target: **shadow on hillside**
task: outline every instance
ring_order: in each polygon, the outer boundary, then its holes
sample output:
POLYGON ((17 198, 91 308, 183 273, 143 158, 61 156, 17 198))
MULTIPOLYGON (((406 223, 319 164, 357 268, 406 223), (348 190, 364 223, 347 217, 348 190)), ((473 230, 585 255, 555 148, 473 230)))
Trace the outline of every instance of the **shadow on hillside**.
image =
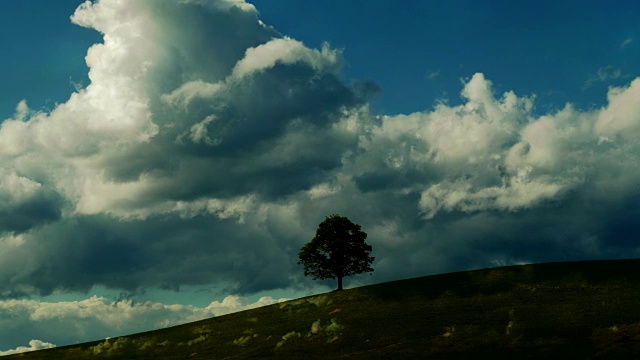
POLYGON ((640 259, 629 259, 627 260, 602 260, 522 265, 437 275, 368 286, 361 288, 362 291, 373 297, 388 301, 400 301, 416 296, 434 299, 447 294, 463 297, 479 295, 489 295, 508 291, 517 286, 523 286, 535 284, 543 284, 549 286, 583 286, 591 284, 609 284, 620 282, 640 284, 640 259))

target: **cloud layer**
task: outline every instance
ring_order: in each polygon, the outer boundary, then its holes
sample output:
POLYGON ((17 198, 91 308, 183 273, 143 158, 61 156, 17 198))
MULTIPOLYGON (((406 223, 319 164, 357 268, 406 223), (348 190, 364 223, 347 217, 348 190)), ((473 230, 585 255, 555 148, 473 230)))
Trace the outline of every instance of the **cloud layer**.
POLYGON ((40 340, 30 340, 28 346, 20 346, 15 349, 4 351, 0 351, 0 356, 22 353, 32 351, 47 349, 56 347, 55 345, 50 343, 44 342, 40 340))
MULTIPOLYGON (((223 301, 214 301, 204 308, 181 305, 171 305, 152 302, 137 303, 131 300, 112 301, 103 297, 94 296, 85 300, 79 301, 46 302, 26 299, 0 301, 0 336, 3 344, 12 343, 21 344, 32 338, 44 338, 56 344, 67 344, 118 336, 172 326, 257 307, 274 304, 286 300, 262 297, 253 303, 240 296, 226 296, 223 301)), ((31 340, 28 347, 23 346, 0 353, 4 355, 53 347, 53 344, 37 340, 31 340)))
MULTIPOLYGON (((24 318, 43 313, 52 322, 66 305, 60 304, 53 310, 24 297, 62 292, 86 292, 95 285, 131 291, 147 288, 177 289, 181 286, 210 284, 231 293, 246 294, 273 289, 303 289, 311 286, 296 263, 298 249, 311 238, 318 224, 329 214, 340 213, 359 223, 368 234, 376 259, 374 277, 354 281, 381 281, 455 270, 521 262, 636 256, 639 208, 640 77, 621 87, 610 87, 607 106, 584 111, 568 105, 560 110, 537 116, 535 95, 497 94, 483 74, 477 73, 464 80, 460 105, 437 104, 432 110, 390 117, 371 113, 367 103, 379 90, 375 83, 350 81, 342 77, 342 53, 328 44, 319 49, 310 48, 260 22, 256 8, 242 1, 135 1, 102 0, 81 4, 71 21, 102 33, 104 40, 87 51, 91 83, 50 112, 34 111, 24 102, 18 103, 15 116, 0 124, 0 297, 24 318)), ((124 305, 120 315, 150 319, 143 326, 165 326, 156 320, 193 319, 210 315, 210 310, 124 305)), ((99 310, 84 320, 102 330, 122 324, 98 319, 99 310)), ((91 298, 87 307, 108 308, 103 298, 91 298)), ((61 345, 54 333, 39 338, 61 345)))

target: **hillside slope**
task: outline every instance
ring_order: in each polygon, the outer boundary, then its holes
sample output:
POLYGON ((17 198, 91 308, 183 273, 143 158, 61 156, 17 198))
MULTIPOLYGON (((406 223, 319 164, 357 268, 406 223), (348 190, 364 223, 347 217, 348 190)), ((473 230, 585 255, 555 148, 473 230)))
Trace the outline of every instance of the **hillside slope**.
POLYGON ((397 281, 293 300, 288 302, 232 314, 175 327, 108 340, 3 357, 3 359, 173 359, 330 358, 368 359, 381 358, 470 358, 535 358, 550 355, 573 359, 595 358, 608 359, 633 358, 640 354, 640 260, 616 260, 526 265, 455 273, 397 281))

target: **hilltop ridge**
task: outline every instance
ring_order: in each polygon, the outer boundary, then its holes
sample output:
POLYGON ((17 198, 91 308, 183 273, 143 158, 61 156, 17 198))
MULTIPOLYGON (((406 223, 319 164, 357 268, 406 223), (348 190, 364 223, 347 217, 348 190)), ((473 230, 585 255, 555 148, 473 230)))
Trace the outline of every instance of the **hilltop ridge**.
POLYGON ((524 265, 459 272, 403 280, 312 296, 169 328, 105 340, 9 356, 5 359, 157 359, 340 358, 370 359, 395 357, 408 358, 466 358, 472 354, 477 358, 536 358, 552 354, 571 359, 595 358, 614 359, 640 354, 640 260, 589 261, 524 265))

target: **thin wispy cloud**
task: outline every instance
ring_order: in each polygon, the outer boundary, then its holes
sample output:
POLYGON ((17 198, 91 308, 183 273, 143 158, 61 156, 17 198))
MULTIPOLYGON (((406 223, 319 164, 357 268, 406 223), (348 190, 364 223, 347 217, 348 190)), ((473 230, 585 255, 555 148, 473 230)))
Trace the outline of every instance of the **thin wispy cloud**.
POLYGON ((610 65, 607 66, 600 68, 597 70, 596 74, 591 77, 586 81, 584 87, 583 85, 583 90, 590 88, 597 83, 602 82, 606 82, 618 79, 624 76, 620 68, 616 68, 610 65))

